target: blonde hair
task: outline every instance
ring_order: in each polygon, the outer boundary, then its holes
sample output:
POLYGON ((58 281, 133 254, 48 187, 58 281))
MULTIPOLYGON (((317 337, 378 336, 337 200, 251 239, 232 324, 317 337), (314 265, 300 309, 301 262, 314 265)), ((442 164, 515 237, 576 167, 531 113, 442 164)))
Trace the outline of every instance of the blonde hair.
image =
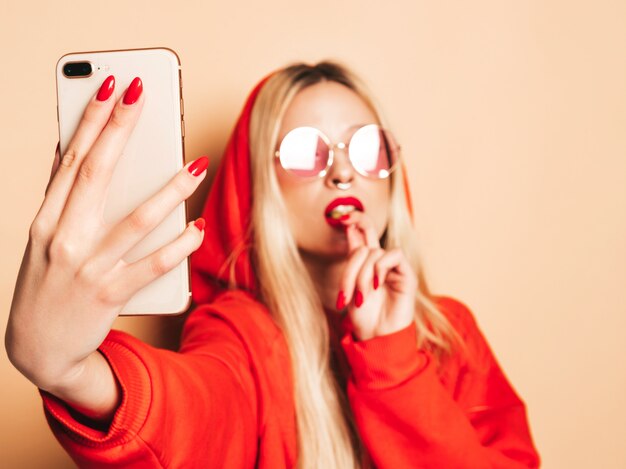
MULTIPOLYGON (((304 88, 325 80, 335 81, 348 87, 358 94, 381 120, 381 114, 362 82, 344 66, 334 62, 324 61, 312 66, 302 63, 293 64, 274 73, 263 86, 253 107, 250 124, 250 142, 252 185, 251 241, 253 262, 261 299, 266 305, 284 334, 289 348, 293 372, 298 436, 298 468, 359 468, 368 464, 344 391, 332 371, 328 326, 321 301, 287 224, 275 222, 288 219, 275 172, 273 158, 283 115, 296 94, 304 88)), ((382 240, 384 249, 400 247, 415 270, 419 283, 416 299, 415 318, 419 337, 416 346, 431 350, 438 359, 449 354, 458 338, 444 315, 436 308, 420 266, 415 233, 411 224, 403 181, 402 167, 392 172, 389 222, 382 240)))

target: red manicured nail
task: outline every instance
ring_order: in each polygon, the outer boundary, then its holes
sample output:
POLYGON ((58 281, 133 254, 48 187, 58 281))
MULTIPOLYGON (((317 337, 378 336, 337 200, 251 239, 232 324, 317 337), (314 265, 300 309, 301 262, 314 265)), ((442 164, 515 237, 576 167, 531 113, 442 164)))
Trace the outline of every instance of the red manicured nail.
POLYGON ((139 77, 135 77, 129 86, 124 96, 123 103, 129 105, 134 104, 139 98, 142 92, 143 87, 141 79, 139 77))
POLYGON ((207 156, 203 156, 194 161, 188 168, 189 173, 194 176, 198 176, 205 171, 208 166, 209 161, 207 156))
POLYGON ((379 280, 377 275, 375 274, 373 278, 373 284, 374 290, 378 290, 377 289, 379 285, 379 280))
POLYGON ((340 221, 344 221, 350 218, 350 214, 344 214, 346 215, 342 215, 339 219, 340 221))
POLYGON ((358 289, 355 294, 355 304, 357 308, 361 306, 363 302, 363 296, 362 294, 358 289))
POLYGON ((194 225, 201 231, 203 231, 205 226, 205 220, 202 218, 197 218, 199 219, 195 220, 194 225))
POLYGON ((336 307, 337 310, 342 310, 345 306, 345 296, 343 292, 344 291, 340 291, 337 298, 336 307))
POLYGON ((105 101, 109 99, 113 92, 115 87, 115 79, 113 75, 111 75, 106 78, 102 84, 96 97, 98 101, 105 101))

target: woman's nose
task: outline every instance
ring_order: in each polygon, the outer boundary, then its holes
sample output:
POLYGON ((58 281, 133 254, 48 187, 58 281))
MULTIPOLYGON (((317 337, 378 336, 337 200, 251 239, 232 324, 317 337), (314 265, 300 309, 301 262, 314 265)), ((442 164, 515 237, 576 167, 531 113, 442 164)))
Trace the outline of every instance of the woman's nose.
POLYGON ((327 185, 332 188, 338 188, 341 190, 347 190, 351 185, 355 176, 355 172, 348 155, 348 148, 343 145, 339 145, 334 148, 333 162, 325 178, 327 185))

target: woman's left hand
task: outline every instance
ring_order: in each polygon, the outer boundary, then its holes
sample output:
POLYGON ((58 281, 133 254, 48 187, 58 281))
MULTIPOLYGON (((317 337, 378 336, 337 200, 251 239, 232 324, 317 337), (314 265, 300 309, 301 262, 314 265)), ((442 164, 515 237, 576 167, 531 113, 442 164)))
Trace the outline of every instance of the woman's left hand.
POLYGON ((341 280, 337 302, 337 310, 347 305, 347 310, 354 328, 354 334, 358 340, 366 340, 373 337, 390 334, 405 328, 414 320, 415 298, 418 282, 414 271, 401 250, 397 248, 389 251, 381 248, 377 234, 369 217, 362 212, 354 211, 342 221, 345 226, 349 249, 348 260, 341 280))

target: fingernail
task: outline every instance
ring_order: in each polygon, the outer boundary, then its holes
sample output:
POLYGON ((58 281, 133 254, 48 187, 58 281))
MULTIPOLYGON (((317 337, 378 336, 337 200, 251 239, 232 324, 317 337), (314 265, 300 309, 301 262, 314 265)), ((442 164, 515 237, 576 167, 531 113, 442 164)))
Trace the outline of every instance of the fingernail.
POLYGON ((115 87, 115 79, 113 75, 109 75, 104 81, 101 86, 97 95, 97 101, 105 101, 109 99, 113 92, 115 87))
POLYGON ((378 290, 377 289, 379 285, 379 280, 377 275, 375 274, 373 278, 373 284, 374 290, 378 290))
POLYGON ((205 227, 205 221, 202 217, 195 220, 194 224, 198 230, 203 231, 205 227))
POLYGON ((345 306, 345 296, 343 292, 344 291, 339 291, 339 292, 336 303, 336 309, 338 310, 342 310, 345 306))
POLYGON ((208 166, 209 161, 208 157, 204 156, 195 160, 188 168, 189 173, 194 176, 198 176, 205 171, 208 166))
POLYGON ((346 215, 342 215, 339 219, 340 221, 344 221, 350 218, 350 214, 344 214, 346 215))
POLYGON ((362 294, 358 289, 355 294, 355 304, 357 308, 361 306, 363 302, 363 296, 362 294))
POLYGON ((139 77, 135 77, 129 86, 124 96, 123 103, 129 105, 134 104, 139 98, 142 92, 142 82, 139 77))

